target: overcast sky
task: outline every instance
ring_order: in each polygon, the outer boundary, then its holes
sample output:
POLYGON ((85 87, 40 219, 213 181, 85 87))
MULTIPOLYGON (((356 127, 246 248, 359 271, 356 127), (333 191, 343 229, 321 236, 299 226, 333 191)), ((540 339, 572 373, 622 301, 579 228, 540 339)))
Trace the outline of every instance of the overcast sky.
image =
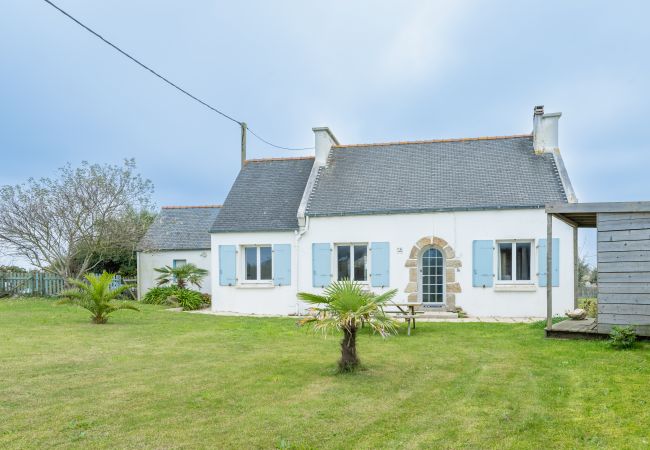
MULTIPOLYGON (((648 126, 650 95, 650 7, 648 2, 544 1, 398 1, 273 1, 268 1, 54 0, 59 6, 200 98, 242 121, 269 140, 283 146, 313 146, 312 126, 329 126, 342 143, 352 143, 530 133, 533 105, 544 104, 547 112, 561 111, 560 146, 572 181, 580 201, 650 200, 648 126)), ((154 182, 157 205, 222 203, 239 169, 239 128, 234 124, 175 91, 67 19, 41 0, 5 0, 0 18, 0 184, 19 183, 30 177, 47 176, 63 164, 83 161, 119 163, 124 157, 135 157, 140 171, 154 182)), ((297 156, 305 152, 278 151, 249 137, 249 157, 297 156)))

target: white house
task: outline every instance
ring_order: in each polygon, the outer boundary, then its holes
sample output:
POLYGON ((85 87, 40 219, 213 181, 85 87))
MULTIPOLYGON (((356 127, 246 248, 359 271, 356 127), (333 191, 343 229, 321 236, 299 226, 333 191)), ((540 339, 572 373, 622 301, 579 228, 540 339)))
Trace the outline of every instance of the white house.
MULTIPOLYGON (((319 292, 333 280, 351 277, 376 292, 397 288, 399 301, 419 301, 432 310, 452 311, 459 306, 471 315, 492 316, 544 316, 546 309, 546 216, 543 206, 551 202, 576 202, 575 196, 559 152, 557 134, 559 113, 545 115, 541 106, 534 111, 534 133, 525 135, 352 145, 340 144, 329 128, 315 128, 315 157, 246 160, 211 230, 213 310, 263 314, 296 314, 305 309, 295 295, 301 291, 319 292)), ((553 281, 556 313, 562 313, 573 306, 574 233, 570 226, 560 221, 554 222, 553 281)))
MULTIPOLYGON (((201 268, 210 270, 210 237, 209 230, 219 213, 220 205, 209 206, 167 206, 163 208, 138 245, 137 254, 138 299, 142 296, 151 288, 157 285, 156 279, 160 274, 153 269, 165 266, 175 267, 188 263, 192 263, 201 268)), ((202 283, 201 292, 211 293, 211 276, 207 276, 202 283)))

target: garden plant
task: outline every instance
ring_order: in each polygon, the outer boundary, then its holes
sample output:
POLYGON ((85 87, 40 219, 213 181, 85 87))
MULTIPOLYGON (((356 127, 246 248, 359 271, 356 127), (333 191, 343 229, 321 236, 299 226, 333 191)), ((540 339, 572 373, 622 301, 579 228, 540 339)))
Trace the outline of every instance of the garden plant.
POLYGON ((313 305, 312 314, 299 322, 301 325, 312 324, 315 330, 321 331, 326 334, 330 332, 343 332, 343 337, 341 341, 341 357, 338 364, 339 371, 344 372, 354 371, 360 364, 356 347, 357 332, 362 325, 366 325, 383 337, 397 332, 397 322, 384 313, 383 308, 397 293, 396 288, 378 296, 366 290, 359 283, 345 279, 341 281, 333 282, 326 288, 323 295, 302 292, 297 295, 300 299, 313 305))
POLYGON ((108 320, 109 315, 116 311, 125 309, 139 311, 139 309, 129 302, 115 300, 124 292, 132 287, 129 285, 123 285, 111 290, 111 283, 114 278, 114 274, 105 272, 101 275, 89 274, 85 275, 85 281, 70 279, 67 281, 75 288, 64 291, 60 295, 64 298, 59 301, 59 304, 72 304, 83 308, 91 312, 91 321, 96 324, 105 324, 108 320))

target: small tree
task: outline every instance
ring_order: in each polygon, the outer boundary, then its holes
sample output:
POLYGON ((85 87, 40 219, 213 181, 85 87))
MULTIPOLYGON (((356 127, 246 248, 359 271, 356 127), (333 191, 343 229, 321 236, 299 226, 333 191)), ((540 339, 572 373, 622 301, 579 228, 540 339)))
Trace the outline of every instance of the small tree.
POLYGON ((363 323, 384 337, 397 331, 397 323, 383 312, 383 306, 396 295, 397 290, 391 290, 379 296, 363 289, 361 285, 348 279, 331 283, 324 291, 324 295, 320 295, 302 292, 297 295, 300 299, 315 306, 313 310, 315 314, 300 321, 300 325, 313 324, 315 330, 319 330, 325 333, 343 331, 343 338, 341 342, 341 358, 338 364, 340 372, 347 372, 355 370, 360 364, 356 349, 356 339, 357 331, 363 323))
POLYGON ((189 263, 178 267, 165 266, 161 268, 153 269, 161 274, 157 279, 158 285, 171 284, 176 284, 177 287, 181 289, 185 289, 188 283, 194 285, 198 288, 201 288, 201 280, 208 274, 207 270, 200 268, 193 264, 189 263))
POLYGON ((21 257, 40 269, 68 278, 78 278, 101 263, 107 250, 116 247, 134 249, 148 222, 139 221, 141 211, 149 210, 151 206, 152 183, 135 173, 135 160, 126 160, 122 166, 91 164, 83 162, 80 167, 73 168, 69 165, 59 169, 57 176, 52 178, 30 179, 26 183, 14 186, 0 186, 0 247, 8 249, 7 253, 21 257))
POLYGON ((110 288, 111 283, 114 278, 114 274, 105 272, 101 275, 87 274, 85 278, 87 282, 72 279, 68 280, 70 284, 76 287, 60 294, 63 298, 58 304, 72 304, 83 308, 91 312, 91 321, 96 324, 105 324, 108 320, 108 316, 117 310, 126 309, 138 311, 140 310, 128 302, 116 302, 115 299, 119 297, 121 293, 132 287, 128 285, 123 285, 112 290, 110 288))

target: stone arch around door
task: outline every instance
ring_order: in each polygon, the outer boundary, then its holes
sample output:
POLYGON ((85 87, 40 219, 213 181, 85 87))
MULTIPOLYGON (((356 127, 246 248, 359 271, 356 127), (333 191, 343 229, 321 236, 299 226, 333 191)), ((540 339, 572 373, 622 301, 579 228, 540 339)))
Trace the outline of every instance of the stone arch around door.
POLYGON ((455 272, 462 266, 461 260, 457 259, 453 248, 444 240, 437 237, 431 236, 421 238, 412 248, 405 264, 409 271, 409 281, 404 292, 408 294, 408 301, 416 302, 420 300, 419 285, 419 260, 423 251, 430 247, 435 247, 442 251, 445 261, 445 302, 442 308, 451 311, 455 309, 456 305, 456 294, 461 292, 460 284, 456 280, 455 272))

